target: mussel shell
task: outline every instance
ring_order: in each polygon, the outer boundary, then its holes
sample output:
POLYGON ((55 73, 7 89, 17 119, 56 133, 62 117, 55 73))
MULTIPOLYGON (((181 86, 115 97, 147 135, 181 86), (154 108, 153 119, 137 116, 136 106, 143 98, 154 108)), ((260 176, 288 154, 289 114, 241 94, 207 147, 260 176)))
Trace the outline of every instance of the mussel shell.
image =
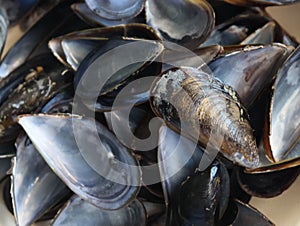
POLYGON ((110 1, 102 0, 85 0, 86 3, 89 8, 95 13, 101 17, 102 17, 109 20, 118 20, 130 18, 134 17, 139 14, 142 10, 144 6, 144 0, 121 0, 123 1, 115 0, 108 0, 110 1))
MULTIPOLYGON (((77 58, 82 59, 100 44, 97 41, 98 39, 101 43, 101 40, 106 39, 106 40, 114 38, 115 39, 121 39, 125 37, 130 38, 138 38, 150 40, 160 40, 154 29, 144 24, 139 24, 131 23, 133 24, 120 25, 111 27, 101 28, 96 28, 78 31, 67 34, 53 39, 49 41, 49 47, 52 51, 55 56, 63 63, 68 66, 73 67, 67 61, 67 57, 72 58, 74 54, 73 51, 75 51, 78 56, 77 58), (65 46, 66 52, 64 50, 62 44, 63 41, 68 42, 69 39, 75 48, 65 46)), ((72 68, 76 71, 78 66, 72 68)), ((77 65, 79 65, 81 61, 77 61, 77 65)))
POLYGON ((231 170, 230 175, 230 199, 234 200, 235 199, 239 200, 244 203, 249 203, 251 198, 251 195, 250 195, 243 190, 240 185, 238 180, 238 176, 240 169, 240 167, 235 167, 231 170))
POLYGON ((7 1, 3 0, 0 2, 1 6, 6 13, 9 20, 10 25, 12 25, 19 21, 19 20, 27 14, 38 4, 38 0, 15 0, 7 1))
POLYGON ((183 221, 183 225, 213 225, 221 219, 227 207, 229 196, 229 177, 226 168, 218 162, 214 162, 211 166, 204 171, 197 170, 192 176, 187 178, 187 180, 182 183, 179 193, 179 205, 178 210, 180 217, 183 221))
POLYGON ((285 59, 287 58, 290 51, 286 46, 279 44, 272 44, 274 45, 259 46, 247 47, 243 50, 234 52, 217 58, 208 65, 213 72, 213 76, 219 78, 225 83, 231 86, 237 92, 244 107, 249 108, 257 97, 263 90, 265 88, 273 82, 273 78, 285 59))
POLYGON ((288 189, 291 184, 295 181, 300 172, 300 167, 292 167, 294 168, 289 168, 278 171, 273 172, 269 172, 257 174, 250 174, 241 170, 239 171, 238 176, 238 180, 240 185, 244 191, 251 195, 259 197, 267 198, 274 197, 279 195, 287 189, 288 189))
MULTIPOLYGON (((25 78, 24 82, 19 84, 14 90, 10 90, 10 86, 14 86, 17 85, 13 82, 7 85, 8 86, 4 91, 4 97, 9 92, 9 96, 0 106, 0 142, 10 141, 16 138, 20 130, 15 118, 20 114, 33 113, 40 108, 56 93, 67 86, 71 82, 73 77, 68 73, 66 73, 65 68, 57 62, 51 66, 49 71, 47 67, 45 71, 42 64, 38 65, 37 67, 32 69, 28 74, 24 74, 25 78)), ((51 55, 47 55, 45 58, 51 61, 51 55)), ((26 69, 25 72, 29 72, 26 69)))
POLYGON ((180 218, 177 210, 178 204, 178 197, 179 191, 181 184, 188 176, 192 175, 197 167, 198 167, 203 154, 203 150, 198 146, 189 140, 177 134, 166 126, 162 126, 159 133, 158 162, 162 183, 164 194, 165 201, 167 209, 167 215, 165 225, 180 225, 180 218))
POLYGON ((116 95, 119 99, 114 106, 116 107, 128 106, 128 103, 140 103, 148 99, 149 88, 155 77, 154 76, 160 73, 161 67, 161 62, 155 62, 163 50, 163 46, 160 42, 140 39, 130 39, 118 40, 112 39, 107 42, 107 45, 96 49, 87 56, 80 65, 76 73, 74 82, 76 87, 76 93, 80 98, 90 100, 83 102, 91 109, 95 109, 98 111, 106 111, 111 109, 116 95), (127 86, 129 82, 133 82, 128 86, 127 86), (120 90, 123 93, 119 95, 120 90), (95 103, 97 99, 97 104, 95 107, 95 103), (119 62, 116 64, 113 62, 119 62))
POLYGON ((212 8, 209 3, 204 0, 199 1, 199 0, 194 1, 188 0, 163 0, 165 1, 157 0, 147 0, 145 7, 147 23, 155 29, 162 38, 168 41, 174 42, 180 45, 193 49, 198 46, 203 42, 204 42, 211 32, 214 26, 215 20, 214 12, 212 8))
POLYGON ((133 18, 118 20, 108 20, 104 18, 99 16, 91 11, 85 3, 75 3, 71 5, 71 7, 76 14, 84 21, 88 24, 95 27, 100 25, 101 26, 109 27, 118 25, 122 24, 135 23, 145 23, 144 13, 142 11, 140 14, 133 18))
POLYGON ((163 118, 169 127, 182 133, 197 141, 203 146, 209 149, 216 150, 220 150, 225 157, 236 163, 246 167, 253 168, 258 165, 258 153, 256 145, 249 122, 248 123, 247 115, 240 103, 237 95, 231 87, 224 84, 210 75, 198 69, 185 67, 179 69, 175 68, 164 72, 153 84, 151 90, 151 105, 154 111, 158 116, 163 118))
POLYGON ((262 27, 258 29, 253 33, 251 34, 241 42, 241 45, 260 44, 266 45, 268 44, 272 44, 275 38, 275 31, 276 23, 273 21, 271 21, 267 23, 262 27))
POLYGON ((74 195, 65 206, 59 213, 54 220, 51 225, 56 226, 66 225, 73 226, 80 226, 84 225, 89 226, 96 225, 119 226, 128 225, 137 226, 141 226, 146 225, 146 213, 142 203, 136 199, 132 201, 129 205, 117 210, 109 210, 109 211, 101 209, 83 200, 79 196, 74 195))
POLYGON ((283 32, 279 25, 270 17, 264 13, 254 11, 246 12, 236 16, 225 22, 216 26, 210 36, 202 45, 206 46, 216 44, 223 45, 236 45, 240 43, 248 36, 255 32, 256 30, 262 28, 266 24, 272 20, 276 25, 274 29, 274 38, 273 42, 282 42, 283 32))
POLYGON ((19 122, 25 130, 33 143, 42 156, 55 173, 62 179, 69 188, 82 198, 91 203, 103 209, 118 209, 128 204, 131 200, 135 198, 138 192, 140 183, 140 170, 134 157, 129 153, 127 149, 120 144, 114 135, 109 132, 105 127, 91 119, 85 118, 79 116, 65 115, 27 115, 19 118, 19 122))
POLYGON ((178 67, 185 66, 198 68, 204 66, 210 62, 223 52, 224 48, 222 46, 218 45, 214 45, 210 46, 200 47, 192 51, 189 50, 184 47, 180 47, 176 44, 174 45, 170 43, 164 43, 166 48, 163 53, 163 67, 162 71, 164 71, 173 67, 178 67))
POLYGON ((43 113, 72 113, 73 100, 74 94, 74 90, 72 86, 73 85, 70 85, 60 92, 58 93, 43 106, 40 112, 43 113))
POLYGON ((69 8, 70 3, 72 0, 63 1, 63 2, 55 7, 25 33, 22 38, 18 40, 16 44, 10 49, 2 60, 0 66, 0 80, 4 78, 21 65, 28 59, 33 57, 44 53, 49 52, 47 45, 49 39, 59 35, 63 32, 69 32, 74 30, 74 27, 78 29, 87 27, 84 25, 76 17, 69 8))
POLYGON ((13 190, 14 209, 17 223, 20 225, 30 225, 48 210, 60 202, 66 196, 70 195, 70 191, 66 186, 52 171, 48 166, 30 141, 27 136, 23 136, 18 139, 17 146, 17 154, 14 161, 12 181, 13 185, 13 190))
POLYGON ((38 69, 36 68, 42 67, 43 69, 46 73, 50 73, 52 71, 62 72, 65 69, 60 64, 54 57, 49 54, 44 54, 32 58, 32 59, 28 60, 24 63, 6 77, 4 79, 0 80, 0 106, 8 97, 18 86, 26 81, 26 76, 28 81, 28 78, 29 80, 31 74, 34 75, 34 71, 38 69))
POLYGON ((259 225, 270 226, 274 226, 274 224, 265 216, 257 210, 251 206, 247 204, 245 204, 239 201, 236 201, 236 203, 238 210, 237 216, 232 224, 234 226, 238 226, 242 225, 246 226, 259 225))
POLYGON ((300 69, 300 48, 298 47, 283 65, 277 76, 274 86, 274 92, 271 103, 269 119, 265 122, 271 125, 266 125, 267 131, 265 130, 264 145, 269 157, 277 162, 294 158, 299 158, 300 150, 300 144, 299 140, 300 134, 300 118, 299 114, 300 98, 300 79, 299 75, 300 69))
POLYGON ((9 23, 6 12, 1 8, 0 11, 0 54, 2 54, 2 51, 6 40, 8 29, 8 25, 9 23))

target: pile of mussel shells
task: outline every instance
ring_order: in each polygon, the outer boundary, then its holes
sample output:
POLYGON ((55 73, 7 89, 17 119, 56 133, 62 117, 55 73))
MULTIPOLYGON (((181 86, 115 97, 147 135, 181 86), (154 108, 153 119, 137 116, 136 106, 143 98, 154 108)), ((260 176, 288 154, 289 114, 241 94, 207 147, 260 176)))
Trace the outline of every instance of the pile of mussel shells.
POLYGON ((16 0, 12 1, 0 1, 0 46, 1 52, 12 30, 20 30, 19 35, 15 34, 17 41, 1 59, 0 68, 0 225, 10 226, 47 225, 173 225, 274 225, 273 221, 248 204, 252 196, 268 198, 281 194, 294 182, 300 171, 300 48, 296 39, 291 36, 266 12, 265 7, 292 4, 298 0, 108 0, 87 0, 83 1, 63 0, 16 0))

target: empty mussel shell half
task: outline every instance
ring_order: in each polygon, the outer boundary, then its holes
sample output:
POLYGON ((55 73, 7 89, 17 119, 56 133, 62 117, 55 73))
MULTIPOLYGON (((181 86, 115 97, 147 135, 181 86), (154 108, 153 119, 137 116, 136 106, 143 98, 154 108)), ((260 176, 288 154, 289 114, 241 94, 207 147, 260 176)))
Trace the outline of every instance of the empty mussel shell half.
POLYGON ((136 226, 141 226, 146 225, 146 214, 145 209, 143 205, 140 201, 136 199, 126 206, 117 210, 104 210, 97 207, 82 199, 78 196, 74 195, 71 198, 59 213, 54 220, 51 225, 56 226, 64 225, 68 226, 79 226, 84 225, 89 226, 96 225, 119 226, 127 225, 136 226))
POLYGON ((70 195, 70 191, 67 187, 56 175, 49 167, 30 141, 28 137, 23 135, 24 136, 19 137, 17 143, 17 154, 14 160, 12 181, 13 187, 13 195, 14 209, 17 223, 20 225, 30 225, 48 210, 60 202, 61 200, 70 195))
POLYGON ((154 28, 163 39, 193 49, 197 47, 203 42, 204 42, 214 28, 215 19, 214 12, 210 4, 203 0, 163 0, 165 1, 157 0, 148 0, 145 5, 146 17, 147 23, 154 28))
POLYGON ((84 21, 88 24, 94 27, 101 26, 109 27, 118 25, 122 24, 135 23, 145 23, 145 17, 143 12, 142 12, 138 15, 132 18, 127 19, 115 20, 109 20, 102 17, 101 17, 88 8, 88 6, 84 3, 78 2, 80 3, 75 3, 71 5, 72 10, 84 21))
POLYGON ((85 0, 85 1, 87 5, 93 12, 101 17, 102 17, 109 20, 117 20, 126 19, 134 17, 139 14, 142 10, 144 6, 144 0, 121 0, 123 1, 115 0, 85 0))
POLYGON ((253 136, 253 132, 248 120, 247 115, 239 100, 238 96, 233 89, 205 72, 191 67, 183 67, 181 68, 175 68, 165 71, 153 84, 151 90, 151 105, 154 111, 159 117, 163 118, 169 127, 186 135, 200 143, 205 148, 219 151, 230 160, 245 167, 256 168, 259 162, 259 158, 255 140, 253 136))
POLYGON ((138 192, 141 179, 140 176, 140 169, 135 159, 126 148, 122 146, 114 135, 108 131, 105 127, 91 119, 72 115, 44 115, 40 114, 38 115, 24 115, 19 118, 19 122, 26 132, 35 146, 47 163, 69 188, 82 198, 91 203, 103 209, 117 209, 126 205, 135 198, 138 192))
POLYGON ((300 105, 300 79, 299 75, 300 69, 300 48, 298 47, 283 65, 276 78, 274 86, 273 85, 274 93, 271 102, 269 120, 265 123, 271 123, 267 125, 268 131, 266 131, 264 139, 264 146, 266 149, 269 157, 277 162, 294 158, 299 158, 300 152, 300 144, 299 140, 300 136, 300 119, 299 115, 300 105))

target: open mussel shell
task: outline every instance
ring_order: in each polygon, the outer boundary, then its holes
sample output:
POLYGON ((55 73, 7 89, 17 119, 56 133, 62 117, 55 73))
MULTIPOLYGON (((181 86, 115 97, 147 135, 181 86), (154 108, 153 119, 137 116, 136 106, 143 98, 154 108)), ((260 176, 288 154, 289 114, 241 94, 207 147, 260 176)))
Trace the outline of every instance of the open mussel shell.
POLYGON ((104 210, 97 207, 83 200, 74 194, 65 206, 59 213, 54 220, 51 225, 55 226, 59 226, 63 225, 68 226, 80 226, 84 225, 89 226, 99 225, 116 226, 130 225, 135 226, 141 226, 146 225, 146 214, 145 209, 140 201, 136 199, 124 207, 117 210, 104 210))
POLYGON ((118 25, 122 24, 135 23, 145 23, 145 19, 143 13, 141 13, 138 15, 132 18, 117 20, 109 20, 102 17, 96 14, 90 9, 88 7, 85 3, 82 3, 78 2, 80 3, 75 3, 71 5, 71 7, 76 14, 84 21, 92 26, 102 26, 109 27, 118 25))
POLYGON ((279 195, 287 189, 288 189, 291 184, 295 181, 300 172, 300 167, 295 167, 289 168, 273 172, 267 172, 259 174, 253 174, 242 171, 244 170, 239 170, 238 176, 238 180, 240 185, 244 191, 251 195, 259 197, 267 198, 274 197, 279 195))
POLYGON ((160 40, 160 39, 154 29, 144 24, 136 24, 134 23, 132 24, 121 25, 103 28, 96 28, 83 30, 70 33, 53 39, 49 41, 49 47, 52 51, 55 56, 64 64, 76 70, 82 59, 86 57, 91 51, 99 46, 103 40, 116 39, 121 39, 125 37, 130 38, 135 38, 151 40, 160 40), (77 63, 74 65, 69 63, 66 59, 73 59, 72 63, 77 63), (63 47, 62 42, 66 42, 63 47))
POLYGON ((281 65, 288 56, 290 52, 290 49, 284 45, 280 44, 272 44, 274 45, 258 46, 254 46, 246 47, 242 50, 229 53, 219 57, 207 65, 212 72, 213 76, 219 78, 225 83, 231 86, 237 92, 244 107, 249 108, 252 103, 254 102, 257 97, 263 90, 265 88, 272 83, 273 79, 281 65))
POLYGON ((16 224, 14 216, 10 208, 11 202, 11 198, 10 191, 4 188, 10 184, 10 179, 11 178, 7 177, 5 179, 0 181, 0 210, 1 214, 0 221, 0 225, 11 226, 15 226, 16 224), (8 205, 7 201, 8 203, 10 199, 10 203, 8 205))
POLYGON ((299 75, 300 69, 300 48, 298 47, 286 61, 276 77, 275 85, 273 86, 274 92, 271 103, 269 119, 270 124, 264 138, 264 145, 268 153, 269 157, 277 162, 294 158, 299 158, 300 152, 300 144, 299 140, 300 134, 300 119, 299 115, 300 105, 300 79, 299 75))
POLYGON ((208 168, 203 171, 196 169, 195 173, 191 176, 186 179, 182 184, 180 188, 179 195, 179 202, 178 211, 181 219, 184 225, 215 225, 222 217, 226 210, 229 198, 229 178, 226 167, 218 162, 213 162, 208 168))
POLYGON ((203 0, 167 0, 163 1, 159 0, 148 0, 145 7, 147 23, 155 29, 164 40, 174 42, 180 45, 193 49, 195 48, 204 42, 214 28, 215 19, 214 12, 210 4, 203 0))
POLYGON ((244 110, 235 91, 231 87, 224 84, 207 73, 197 69, 189 67, 183 67, 179 69, 175 68, 165 71, 153 84, 151 90, 151 105, 155 113, 160 117, 164 119, 168 126, 177 131, 181 130, 182 133, 195 140, 208 149, 212 150, 219 150, 228 159, 242 166, 253 168, 257 167, 259 160, 258 152, 252 130, 244 110))
POLYGON ((229 3, 244 6, 270 6, 283 5, 295 3, 299 1, 300 0, 223 0, 229 3))
POLYGON ((118 20, 130 18, 134 17, 139 14, 142 10, 144 6, 144 0, 125 0, 121 1, 117 0, 85 0, 86 3, 89 8, 95 13, 101 17, 102 17, 109 20, 118 20))
POLYGON ((107 42, 107 45, 96 49, 87 56, 82 62, 76 73, 74 81, 76 88, 76 94, 82 98, 89 109, 96 109, 96 111, 105 111, 110 110, 113 106, 117 108, 144 102, 148 100, 150 86, 156 75, 160 73, 161 69, 161 63, 156 61, 162 52, 164 48, 161 42, 141 39, 124 39, 117 40, 113 39, 107 42))
POLYGON ((48 210, 57 204, 64 198, 69 196, 70 192, 66 185, 58 178, 45 162, 26 135, 18 138, 17 147, 17 154, 14 161, 12 181, 13 185, 13 192, 14 208, 16 219, 18 225, 30 225, 48 210))
POLYGON ((29 115, 20 117, 19 122, 27 133, 34 145, 51 168, 64 182, 69 188, 82 198, 91 203, 103 209, 117 209, 126 205, 135 198, 138 192, 141 179, 140 174, 140 169, 135 159, 126 148, 122 146, 114 135, 108 131, 105 127, 91 119, 78 116, 66 115, 29 115))

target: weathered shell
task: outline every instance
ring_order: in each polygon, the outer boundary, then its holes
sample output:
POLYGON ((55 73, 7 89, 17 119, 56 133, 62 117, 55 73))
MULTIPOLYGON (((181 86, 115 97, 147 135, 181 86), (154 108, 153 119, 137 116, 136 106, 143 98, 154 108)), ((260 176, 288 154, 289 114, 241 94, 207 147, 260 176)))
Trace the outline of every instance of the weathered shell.
POLYGON ((198 46, 203 42, 204 42, 211 32, 214 26, 215 21, 214 18, 214 12, 210 5, 204 0, 163 0, 165 1, 157 0, 147 0, 145 7, 147 23, 155 29, 162 38, 168 41, 174 42, 180 45, 183 45, 189 48, 193 49, 198 46))
POLYGON ((137 200, 133 200, 129 205, 117 210, 104 210, 97 207, 83 200, 74 194, 52 223, 51 225, 55 226, 59 226, 63 225, 68 226, 96 225, 115 226, 121 226, 125 225, 136 226, 146 226, 146 213, 144 208, 141 202, 137 200))
POLYGON ((119 20, 124 19, 131 18, 139 14, 142 10, 144 6, 144 0, 121 0, 123 1, 115 0, 85 0, 86 3, 91 10, 98 15, 106 19, 113 20, 119 20))
MULTIPOLYGON (((17 87, 12 90, 9 88, 16 85, 13 80, 4 90, 8 89, 9 96, 0 106, 0 135, 1 141, 14 140, 17 136, 20 129, 17 124, 16 117, 20 114, 33 113, 40 108, 56 93, 67 86, 72 81, 73 77, 68 73, 66 73, 65 68, 50 55, 41 56, 41 59, 48 60, 45 64, 45 70, 43 61, 30 70, 24 70, 29 74, 22 74, 23 81, 19 83, 17 87), (51 62, 50 68, 48 62, 51 62)), ((7 92, 2 95, 7 95, 7 92)))
POLYGON ((69 115, 27 115, 19 118, 19 122, 25 130, 33 143, 42 156, 55 173, 62 179, 69 188, 82 198, 91 203, 103 209, 118 209, 128 204, 131 200, 135 198, 138 192, 140 183, 140 170, 134 157, 117 140, 115 136, 108 131, 105 127, 91 119, 69 115))
POLYGON ((290 51, 286 46, 279 44, 272 44, 274 45, 259 46, 247 47, 242 50, 227 54, 216 59, 208 65, 212 72, 213 76, 219 78, 225 83, 231 86, 237 92, 244 107, 249 108, 253 102, 262 91, 265 88, 272 83, 274 77, 285 59, 287 58, 290 51))
POLYGON ((171 69, 163 73, 161 77, 153 84, 151 92, 151 104, 155 113, 159 116, 163 118, 170 127, 179 130, 180 126, 183 134, 186 134, 197 141, 208 149, 220 150, 223 155, 232 161, 246 167, 252 168, 258 166, 259 158, 257 148, 253 133, 245 112, 240 103, 236 93, 230 86, 225 85, 205 72, 192 68, 184 67, 179 69, 171 69))
POLYGON ((52 171, 48 166, 30 141, 27 136, 24 136, 19 138, 17 145, 17 154, 14 161, 12 181, 13 185, 13 192, 14 208, 16 219, 18 225, 30 225, 48 210, 52 207, 60 202, 66 196, 70 195, 70 191, 66 186, 52 171))

